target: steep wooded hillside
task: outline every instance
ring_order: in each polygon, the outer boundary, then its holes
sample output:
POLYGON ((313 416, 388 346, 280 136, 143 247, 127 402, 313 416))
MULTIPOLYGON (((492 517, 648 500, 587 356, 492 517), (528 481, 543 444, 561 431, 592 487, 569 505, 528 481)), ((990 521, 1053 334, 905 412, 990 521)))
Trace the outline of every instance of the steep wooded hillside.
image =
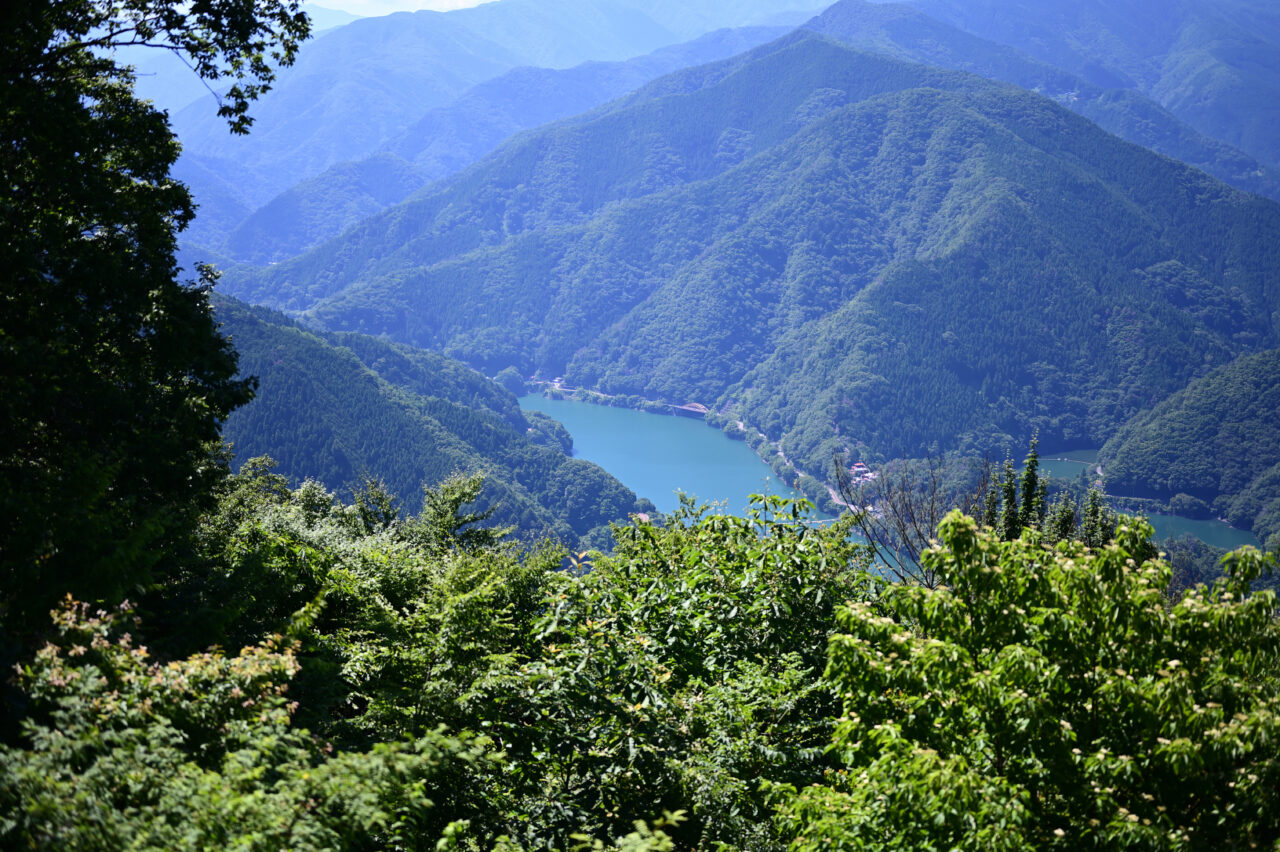
MULTIPOLYGON (((719 31, 624 62, 590 62, 570 69, 518 68, 479 84, 448 105, 430 111, 377 155, 355 163, 342 163, 286 191, 244 219, 224 243, 209 245, 240 261, 276 261, 295 255, 382 209, 406 198, 428 182, 453 174, 486 154, 515 133, 592 109, 677 69, 725 58, 782 35, 778 28, 741 28, 719 31)), ((1236 187, 1280 199, 1280 174, 1234 148, 1198 133, 1155 102, 1131 90, 1104 90, 1077 76, 1034 59, 1011 47, 988 41, 930 17, 907 4, 875 4, 860 0, 841 0, 804 26, 858 49, 1002 80, 1046 95, 1119 136, 1199 167, 1236 187)))
POLYGON ((206 213, 183 238, 186 244, 216 249, 238 220, 298 183, 319 174, 332 165, 376 153, 432 109, 445 106, 474 85, 518 66, 565 68, 590 60, 623 60, 727 26, 800 24, 823 5, 797 0, 706 0, 646 6, 613 0, 502 0, 447 12, 421 11, 360 19, 315 37, 303 47, 296 63, 256 105, 254 132, 247 137, 231 137, 216 117, 212 94, 173 114, 173 123, 186 152, 175 173, 190 185, 206 213), (221 179, 216 191, 206 192, 202 179, 210 169, 221 179), (212 208, 229 201, 244 210, 240 215, 212 208), (239 190, 236 199, 223 198, 228 182, 239 190), (193 170, 184 160, 198 156, 203 166, 193 170))
MULTIPOLYGON (((409 510, 418 511, 424 487, 435 486, 454 473, 486 473, 483 504, 496 507, 494 523, 516 525, 524 538, 555 537, 573 546, 597 528, 637 510, 636 495, 592 462, 570 458, 571 440, 557 422, 540 414, 522 415, 513 396, 480 374, 451 359, 355 334, 315 336, 275 312, 220 298, 217 316, 239 352, 242 373, 260 378, 256 400, 232 413, 223 430, 240 460, 268 454, 279 462, 279 472, 296 480, 315 478, 334 490, 346 491, 368 476, 379 477, 409 510)), ((645 500, 638 510, 652 508, 645 500)))
POLYGON ((1242 352, 1276 345, 1275 311, 1280 299, 1280 205, 1230 189, 1202 173, 1117 139, 1045 98, 972 76, 858 53, 811 34, 796 34, 740 57, 671 75, 599 111, 520 137, 464 173, 301 258, 231 282, 237 293, 308 314, 328 327, 367 331, 444 351, 492 371, 510 364, 609 392, 712 405, 766 431, 803 470, 823 475, 837 450, 911 456, 931 445, 981 449, 1039 432, 1046 447, 1106 440, 1129 417, 1242 352), (1149 294, 1176 290, 1193 311, 1149 294))
POLYGON ((1119 492, 1176 499, 1177 507, 1192 511, 1198 506, 1205 515, 1210 509, 1237 525, 1252 528, 1263 543, 1280 534, 1280 349, 1242 357, 1198 380, 1127 423, 1100 453, 1110 488, 1119 492))

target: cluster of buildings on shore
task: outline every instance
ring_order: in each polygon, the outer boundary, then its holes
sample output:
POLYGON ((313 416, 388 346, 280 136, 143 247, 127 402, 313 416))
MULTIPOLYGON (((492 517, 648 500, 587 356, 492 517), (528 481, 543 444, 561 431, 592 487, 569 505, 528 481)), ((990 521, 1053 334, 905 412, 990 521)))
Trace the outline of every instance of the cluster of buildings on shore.
POLYGON ((852 464, 849 469, 850 481, 854 484, 861 484, 870 483, 879 477, 878 472, 872 470, 864 463, 860 461, 852 464))

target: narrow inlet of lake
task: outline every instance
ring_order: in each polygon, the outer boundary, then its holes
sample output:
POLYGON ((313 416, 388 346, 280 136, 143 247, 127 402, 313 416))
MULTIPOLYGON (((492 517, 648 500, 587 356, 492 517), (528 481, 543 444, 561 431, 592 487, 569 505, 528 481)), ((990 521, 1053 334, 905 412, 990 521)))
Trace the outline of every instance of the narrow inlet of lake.
POLYGON ((521 409, 541 411, 563 424, 574 439, 574 456, 600 465, 639 496, 647 497, 664 513, 676 510, 679 490, 704 503, 716 503, 734 514, 743 513, 753 492, 792 497, 803 496, 775 478, 770 468, 743 441, 737 441, 697 419, 592 404, 573 400, 552 400, 535 393, 519 398, 521 409))

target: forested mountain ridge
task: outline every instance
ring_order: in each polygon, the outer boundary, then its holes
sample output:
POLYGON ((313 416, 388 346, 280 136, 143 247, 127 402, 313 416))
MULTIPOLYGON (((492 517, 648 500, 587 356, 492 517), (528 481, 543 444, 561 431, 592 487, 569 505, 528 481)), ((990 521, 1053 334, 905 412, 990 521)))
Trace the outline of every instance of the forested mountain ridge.
POLYGON ((228 276, 233 291, 308 314, 328 327, 361 330, 448 352, 492 372, 506 365, 566 377, 573 384, 679 402, 701 401, 760 428, 806 471, 824 475, 836 450, 910 456, 930 446, 983 449, 1039 431, 1046 446, 1105 440, 1126 420, 1212 367, 1276 341, 1280 205, 1233 190, 1200 172, 1117 139, 1044 98, 980 78, 862 54, 812 34, 798 33, 734 59, 670 75, 605 108, 522 136, 475 166, 302 257, 251 275, 228 276), (1149 297, 1153 291, 1174 295, 1191 309, 1149 297))
POLYGON ((1214 512, 1236 525, 1253 529, 1258 538, 1273 549, 1280 545, 1280 349, 1244 356, 1201 378, 1129 421, 1106 445, 1100 454, 1109 486, 1118 493, 1174 499, 1174 507, 1189 514, 1214 512))
MULTIPOLYGON (((721 59, 782 35, 779 28, 745 28, 712 32, 693 41, 620 62, 590 62, 568 69, 518 68, 476 85, 450 104, 430 111, 374 156, 354 163, 343 163, 293 187, 245 218, 224 241, 203 246, 247 262, 277 261, 295 255, 382 209, 402 200, 429 181, 445 177, 474 162, 516 132, 588 110, 673 70, 721 59)), ((857 48, 912 61, 974 73, 1044 93, 1122 137, 1201 168, 1236 187, 1280 198, 1280 174, 1230 146, 1199 134, 1151 100, 1130 90, 1103 90, 1081 78, 1038 61, 1010 47, 982 39, 934 19, 905 4, 875 4, 861 0, 842 0, 806 23, 804 27, 857 48)), ((222 215, 226 208, 215 204, 212 215, 222 215)))
POLYGON ((604 525, 652 507, 593 463, 568 457, 573 443, 558 423, 536 413, 523 415, 511 393, 454 360, 357 334, 315 335, 277 313, 219 297, 216 301, 219 322, 239 353, 241 371, 260 381, 255 400, 230 415, 222 431, 241 461, 267 454, 279 463, 278 472, 298 482, 310 477, 343 494, 369 476, 381 481, 407 511, 418 511, 424 487, 436 487, 454 473, 486 475, 481 507, 494 508, 493 524, 513 524, 526 541, 549 537, 574 546, 604 525))
POLYGON ((224 176, 254 177, 240 186, 249 201, 259 205, 284 189, 332 164, 372 152, 424 111, 449 102, 472 85, 521 64, 521 58, 441 13, 424 12, 358 20, 318 37, 299 52, 298 61, 257 106, 253 133, 243 137, 228 134, 205 99, 193 103, 171 117, 174 130, 183 144, 184 158, 192 156, 220 163, 224 176))
POLYGON ((241 269, 229 275, 226 286, 236 296, 291 310, 304 310, 355 280, 367 280, 389 271, 432 264, 508 240, 584 223, 611 204, 644 198, 723 174, 756 154, 785 140, 836 105, 914 86, 970 90, 993 85, 978 78, 856 53, 819 36, 799 31, 736 57, 669 74, 616 101, 582 115, 536 129, 506 143, 484 160, 308 253, 259 272, 241 269))
POLYGON ((287 70, 256 107, 254 134, 231 137, 213 116, 217 107, 212 93, 173 113, 172 123, 185 151, 174 172, 190 185, 208 215, 194 222, 183 243, 216 250, 241 218, 283 192, 334 165, 376 153, 433 108, 445 106, 474 85, 520 66, 566 68, 589 60, 612 61, 639 56, 719 28, 760 23, 776 25, 777 13, 800 9, 795 25, 811 14, 812 5, 794 0, 661 4, 648 8, 617 0, 505 0, 445 12, 421 11, 360 19, 320 35, 304 46, 294 67, 287 70))
MULTIPOLYGON (((720 59, 783 34, 781 28, 743 27, 715 32, 626 61, 592 61, 569 69, 519 67, 477 84, 448 105, 434 107, 368 159, 338 164, 288 189, 250 214, 257 202, 243 197, 218 177, 226 168, 208 156, 190 154, 182 164, 183 176, 199 185, 205 209, 191 239, 238 262, 278 261, 298 253, 406 197, 431 180, 447 177, 484 155, 513 133, 585 111, 673 70, 720 59)), ((1004 45, 974 36, 905 4, 874 4, 864 0, 842 0, 804 25, 858 49, 982 75, 1041 92, 1122 137, 1198 167, 1239 188, 1280 198, 1280 174, 1223 142, 1203 136, 1150 99, 1132 90, 1107 90, 1004 45)), ((266 175, 261 185, 278 186, 276 175, 266 175)))

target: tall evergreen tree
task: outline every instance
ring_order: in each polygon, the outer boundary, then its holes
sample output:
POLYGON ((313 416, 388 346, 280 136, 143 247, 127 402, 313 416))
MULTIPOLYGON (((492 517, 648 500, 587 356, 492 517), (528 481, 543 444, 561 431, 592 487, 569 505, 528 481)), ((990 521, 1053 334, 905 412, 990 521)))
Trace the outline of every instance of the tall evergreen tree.
POLYGON ((1114 518, 1103 502, 1101 490, 1092 487, 1088 493, 1081 523, 1079 538, 1086 546, 1096 548, 1105 545, 1110 539, 1114 531, 1114 518))
POLYGON ((1006 456, 1002 471, 1001 482, 1001 493, 1002 497, 999 528, 1002 540, 1010 541, 1019 537, 1023 526, 1019 508, 1017 490, 1017 479, 1011 458, 1006 456))

